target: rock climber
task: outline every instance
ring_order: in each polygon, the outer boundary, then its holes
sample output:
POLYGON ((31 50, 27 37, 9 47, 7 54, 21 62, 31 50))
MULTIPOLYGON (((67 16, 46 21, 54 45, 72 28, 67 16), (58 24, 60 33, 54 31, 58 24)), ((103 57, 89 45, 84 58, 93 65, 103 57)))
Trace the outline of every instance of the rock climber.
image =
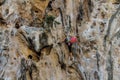
POLYGON ((72 57, 72 52, 73 54, 72 50, 73 52, 72 47, 72 45, 76 43, 77 43, 77 37, 75 36, 71 36, 70 38, 70 36, 66 38, 65 41, 65 42, 68 46, 69 51, 70 53, 70 57, 72 57))

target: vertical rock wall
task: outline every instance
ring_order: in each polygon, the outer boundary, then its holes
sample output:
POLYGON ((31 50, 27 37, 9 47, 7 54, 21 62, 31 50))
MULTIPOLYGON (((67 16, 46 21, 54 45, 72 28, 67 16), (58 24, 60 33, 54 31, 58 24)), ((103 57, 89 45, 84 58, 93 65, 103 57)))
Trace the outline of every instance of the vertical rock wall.
POLYGON ((0 0, 0 80, 119 80, 120 78, 120 57, 119 59, 120 53, 120 0, 0 0), (71 36, 77 36, 77 42, 71 45, 71 50, 68 44, 66 44, 65 39, 71 36))

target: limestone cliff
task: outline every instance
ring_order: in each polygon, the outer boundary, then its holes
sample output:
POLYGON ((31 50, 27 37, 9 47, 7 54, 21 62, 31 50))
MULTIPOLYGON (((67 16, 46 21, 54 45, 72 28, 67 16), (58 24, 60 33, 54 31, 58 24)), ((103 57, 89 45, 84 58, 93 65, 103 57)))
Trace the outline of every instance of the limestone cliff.
POLYGON ((120 0, 0 0, 0 80, 120 80, 120 40, 120 0), (72 36, 77 37, 77 42, 70 45, 65 41, 72 36))

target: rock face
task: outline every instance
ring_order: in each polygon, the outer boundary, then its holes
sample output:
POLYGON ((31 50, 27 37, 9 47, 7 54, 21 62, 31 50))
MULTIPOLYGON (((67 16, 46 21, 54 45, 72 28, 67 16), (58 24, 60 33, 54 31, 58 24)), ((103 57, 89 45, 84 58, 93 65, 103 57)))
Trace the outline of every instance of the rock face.
POLYGON ((120 78, 120 38, 120 0, 0 0, 0 80, 119 80, 120 78), (69 45, 69 41, 68 39, 72 36, 77 37, 77 42, 69 45))

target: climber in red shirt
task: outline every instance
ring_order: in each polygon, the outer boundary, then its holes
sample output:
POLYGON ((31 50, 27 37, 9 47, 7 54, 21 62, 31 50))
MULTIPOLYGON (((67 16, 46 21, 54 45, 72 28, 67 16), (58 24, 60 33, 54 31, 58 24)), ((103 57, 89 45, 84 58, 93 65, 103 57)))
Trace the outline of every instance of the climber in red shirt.
POLYGON ((73 49, 73 44, 77 43, 77 37, 73 36, 67 36, 67 39, 66 37, 65 42, 68 46, 68 47, 70 54, 70 59, 72 59, 72 56, 74 52, 75 51, 71 49, 73 49))

